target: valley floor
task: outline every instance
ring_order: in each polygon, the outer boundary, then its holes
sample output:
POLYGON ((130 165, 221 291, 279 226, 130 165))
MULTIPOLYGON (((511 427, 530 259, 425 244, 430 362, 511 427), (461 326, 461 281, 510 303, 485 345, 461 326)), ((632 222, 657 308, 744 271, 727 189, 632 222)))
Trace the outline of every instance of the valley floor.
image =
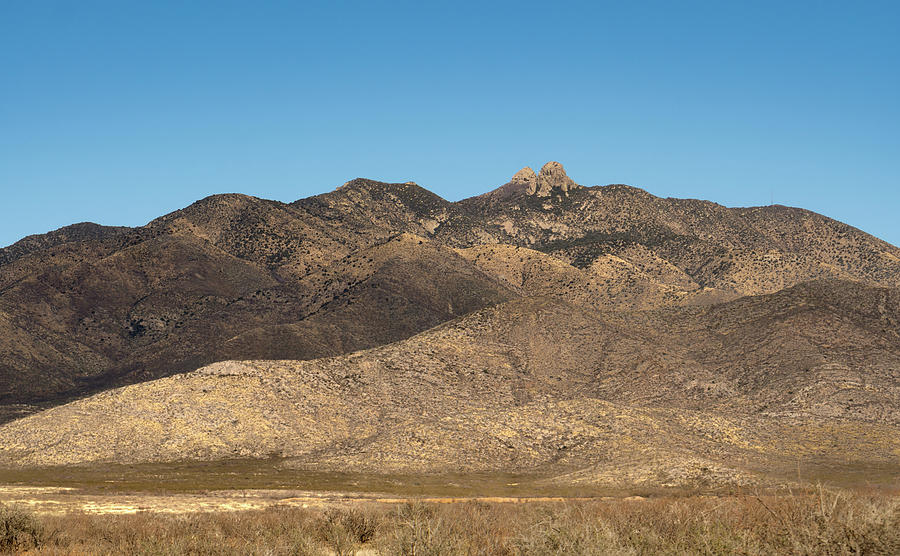
POLYGON ((13 469, 0 469, 0 550, 33 554, 515 554, 761 554, 784 553, 827 554, 900 554, 900 484, 897 469, 866 467, 840 469, 808 465, 799 468, 801 481, 784 488, 620 488, 560 484, 545 474, 480 473, 431 475, 388 475, 340 473, 291 469, 277 459, 157 464, 13 469))
MULTIPOLYGON (((537 501, 515 504, 469 500, 453 504, 345 499, 330 499, 308 507, 275 504, 263 509, 163 513, 151 505, 135 513, 97 515, 86 511, 39 514, 0 504, 0 550, 31 554, 351 554, 364 555, 427 554, 778 554, 900 554, 900 498, 887 492, 837 490, 821 487, 801 493, 738 494, 725 496, 667 496, 581 501, 537 501)), ((185 501, 205 496, 179 494, 154 498, 185 501)), ((250 507, 267 495, 252 492, 245 500, 250 507)), ((32 490, 31 496, 46 496, 52 492, 32 490)), ((12 491, 7 488, 2 495, 8 499, 12 491)))

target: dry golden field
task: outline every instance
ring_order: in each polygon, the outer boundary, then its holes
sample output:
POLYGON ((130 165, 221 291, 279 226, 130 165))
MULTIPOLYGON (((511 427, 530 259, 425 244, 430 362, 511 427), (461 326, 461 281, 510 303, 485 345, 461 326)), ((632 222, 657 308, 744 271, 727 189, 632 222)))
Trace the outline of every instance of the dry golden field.
POLYGON ((0 548, 27 554, 254 554, 265 555, 310 554, 492 554, 897 554, 900 550, 900 502, 895 493, 837 490, 820 487, 800 493, 747 493, 724 496, 678 496, 640 497, 575 502, 491 503, 472 501, 460 503, 426 503, 413 501, 399 504, 346 502, 306 508, 274 506, 262 510, 176 513, 142 512, 124 515, 79 512, 35 515, 17 508, 0 508, 0 548))

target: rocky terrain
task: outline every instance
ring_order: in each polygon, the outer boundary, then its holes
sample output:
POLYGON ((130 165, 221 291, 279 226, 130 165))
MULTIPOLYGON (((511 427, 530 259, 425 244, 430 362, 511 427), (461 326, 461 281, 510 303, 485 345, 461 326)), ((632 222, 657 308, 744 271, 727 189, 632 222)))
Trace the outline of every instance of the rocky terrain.
POLYGON ((503 186, 477 197, 451 203, 412 183, 388 184, 358 178, 326 194, 286 204, 239 195, 215 195, 135 229, 82 224, 23 240, 0 251, 0 397, 8 423, 0 428, 0 463, 15 466, 276 457, 297 468, 399 472, 548 470, 561 481, 619 484, 758 484, 774 481, 800 459, 824 465, 900 467, 900 249, 822 215, 786 207, 728 208, 705 201, 658 198, 630 186, 584 187, 569 179, 560 163, 550 162, 537 172, 525 167, 503 186))
POLYGON ((7 462, 31 465, 283 456, 290 464, 322 469, 363 469, 373 471, 529 470, 550 466, 580 474, 604 462, 631 462, 593 473, 592 479, 654 481, 663 473, 746 483, 760 480, 752 470, 777 462, 790 463, 799 457, 823 462, 895 463, 900 447, 897 370, 900 365, 900 339, 893 324, 900 315, 900 292, 837 282, 813 282, 784 292, 707 307, 638 312, 596 313, 545 297, 521 298, 457 319, 398 343, 337 357, 310 361, 251 361, 218 363, 190 373, 110 391, 19 420, 0 428, 0 444, 7 462))

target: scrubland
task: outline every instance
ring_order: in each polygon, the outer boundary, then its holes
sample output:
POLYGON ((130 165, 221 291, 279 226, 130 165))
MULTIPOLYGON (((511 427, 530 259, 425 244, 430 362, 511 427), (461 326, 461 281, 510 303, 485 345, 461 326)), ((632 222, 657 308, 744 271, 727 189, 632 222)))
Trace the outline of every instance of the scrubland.
POLYGON ((252 554, 264 555, 323 554, 460 554, 518 555, 523 554, 900 554, 900 498, 890 493, 840 490, 821 488, 801 493, 668 497, 565 503, 491 504, 473 502, 461 504, 344 505, 321 509, 273 508, 259 511, 173 514, 96 515, 84 513, 36 516, 11 506, 0 509, 0 549, 10 552, 33 554, 252 554))

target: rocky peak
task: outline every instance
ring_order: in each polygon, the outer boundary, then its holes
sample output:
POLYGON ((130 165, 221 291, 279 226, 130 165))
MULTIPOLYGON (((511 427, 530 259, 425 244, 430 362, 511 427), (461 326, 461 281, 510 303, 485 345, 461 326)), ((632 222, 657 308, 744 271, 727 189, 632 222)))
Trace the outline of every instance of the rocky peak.
POLYGON ((537 183, 536 194, 541 197, 549 197, 554 189, 561 190, 564 194, 568 194, 568 191, 574 189, 578 186, 572 179, 568 177, 561 163, 552 161, 545 164, 541 169, 537 177, 537 183))
POLYGON ((531 195, 535 194, 537 187, 537 175, 531 167, 526 166, 517 172, 509 182, 513 184, 520 184, 525 185, 527 194, 531 195))
POLYGON ((567 195, 570 190, 580 187, 572 179, 568 177, 563 167, 559 162, 551 161, 544 165, 537 175, 532 168, 526 166, 517 172, 510 180, 511 185, 523 186, 528 195, 536 195, 540 197, 549 197, 555 189, 567 195))

